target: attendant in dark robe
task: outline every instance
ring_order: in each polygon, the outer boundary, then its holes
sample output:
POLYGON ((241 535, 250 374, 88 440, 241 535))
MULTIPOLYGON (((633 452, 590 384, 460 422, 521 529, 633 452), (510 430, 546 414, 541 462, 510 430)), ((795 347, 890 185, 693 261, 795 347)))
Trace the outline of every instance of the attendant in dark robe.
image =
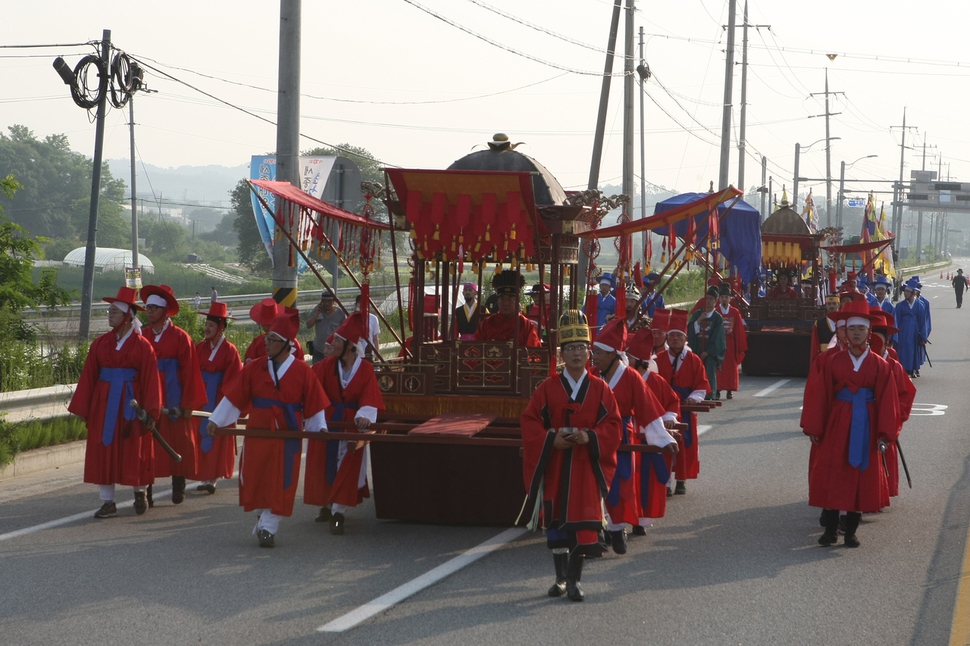
MULTIPOLYGON (((706 370, 703 360, 687 346, 687 312, 683 310, 670 310, 670 321, 667 336, 667 351, 657 355, 656 360, 659 374, 666 380, 681 399, 681 404, 702 402, 712 391, 706 376, 706 370)), ((699 473, 699 457, 696 412, 684 416, 684 420, 688 425, 688 429, 682 433, 683 445, 679 447, 675 469, 676 486, 673 493, 681 495, 686 493, 686 479, 696 479, 699 473)))
MULTIPOLYGON (((326 412, 330 422, 353 422, 358 432, 365 433, 376 420, 379 412, 385 408, 372 363, 358 356, 358 343, 364 334, 360 312, 350 316, 333 334, 334 355, 313 367, 314 374, 320 382, 330 402, 326 412)), ((315 521, 330 523, 330 534, 344 534, 347 508, 355 507, 370 495, 366 479, 368 455, 363 444, 355 441, 329 440, 325 443, 313 442, 308 446, 304 493, 304 503, 322 507, 315 521)), ((351 429, 340 429, 344 432, 355 432, 351 429)))
POLYGON ((530 320, 519 312, 519 297, 520 291, 525 282, 523 277, 513 270, 504 270, 493 277, 492 285, 498 297, 498 312, 482 319, 473 339, 477 341, 517 341, 520 347, 540 347, 541 343, 537 330, 530 320))
MULTIPOLYGON (((299 315, 278 315, 266 336, 266 355, 247 363, 236 377, 225 385, 224 396, 210 417, 207 432, 211 435, 219 428, 230 426, 244 414, 248 413, 247 427, 271 433, 288 430, 316 432, 327 428, 325 414, 329 401, 308 363, 293 358, 291 343, 300 329, 299 315)), ((253 531, 261 547, 272 548, 282 519, 291 515, 298 485, 303 441, 297 438, 254 437, 245 438, 239 466, 239 504, 247 511, 254 511, 258 518, 253 531)))
POLYGON ((951 283, 955 292, 956 304, 956 308, 960 309, 962 306, 964 290, 968 287, 968 282, 966 276, 964 276, 962 268, 959 268, 953 278, 952 277, 951 283))
POLYGON ((472 340, 478 328, 480 316, 480 311, 478 299, 478 287, 476 283, 468 282, 463 285, 463 297, 465 302, 454 310, 453 327, 453 335, 460 340, 472 340))
POLYGON ((643 302, 641 306, 646 316, 651 319, 653 318, 657 309, 665 309, 665 304, 663 295, 657 292, 656 288, 659 283, 661 277, 658 273, 652 272, 644 278, 643 287, 644 295, 643 302))
POLYGON ((815 358, 821 353, 829 349, 829 344, 835 335, 836 331, 836 323, 828 315, 840 310, 840 297, 836 294, 828 294, 825 298, 825 314, 815 321, 812 328, 812 336, 810 344, 810 364, 814 362, 815 358))
POLYGON ((134 511, 140 515, 147 510, 146 488, 153 482, 154 440, 149 430, 138 420, 129 403, 134 398, 152 420, 159 419, 162 403, 156 359, 150 343, 140 335, 135 290, 121 286, 115 298, 105 297, 104 301, 109 303, 108 320, 111 330, 97 338, 91 345, 68 410, 84 420, 87 431, 83 482, 97 484, 102 504, 94 518, 116 517, 115 484, 134 487, 134 511))
MULTIPOLYGON (((648 444, 670 452, 676 452, 677 442, 666 430, 662 416, 664 411, 637 371, 626 363, 624 353, 627 337, 626 322, 613 318, 601 330, 591 348, 594 367, 591 373, 601 377, 607 382, 616 400, 622 424, 622 444, 648 444)), ((613 551, 618 554, 626 554, 626 528, 639 526, 639 485, 641 481, 637 472, 637 461, 633 452, 626 451, 617 453, 617 468, 606 499, 607 525, 613 551)))
POLYGON ((726 351, 726 341, 723 320, 715 310, 719 292, 717 287, 712 286, 708 288, 703 310, 695 312, 690 317, 687 328, 688 334, 688 343, 693 351, 701 358, 704 363, 711 392, 706 399, 720 399, 720 390, 717 383, 717 372, 723 361, 726 351))
POLYGON ((835 353, 830 360, 817 362, 806 382, 801 421, 802 430, 812 441, 809 475, 809 505, 823 508, 822 519, 825 530, 818 543, 826 547, 838 541, 839 510, 846 510, 845 546, 858 547, 860 543, 856 535, 862 513, 878 511, 888 499, 888 483, 878 448, 879 444, 894 442, 898 434, 899 422, 896 384, 889 364, 868 348, 871 317, 867 302, 853 302, 832 316, 846 319, 848 351, 835 353))
POLYGON ((892 314, 894 307, 890 297, 892 289, 892 283, 883 275, 879 275, 873 282, 872 287, 874 292, 875 300, 874 305, 887 312, 892 314))
MULTIPOLYGON (((165 285, 147 285, 139 292, 144 303, 149 326, 143 329, 143 336, 151 343, 156 356, 163 397, 168 412, 159 419, 158 428, 162 437, 182 458, 177 463, 159 446, 156 452, 155 477, 172 477, 172 502, 179 505, 183 502, 187 476, 193 475, 198 468, 199 438, 191 419, 192 411, 203 407, 208 401, 192 339, 185 331, 174 324, 170 318, 179 312, 179 305, 171 289, 165 285)), ((153 506, 152 487, 148 491, 148 505, 153 506)))
POLYGON ((605 381, 588 373, 586 367, 589 356, 590 335, 585 315, 575 309, 563 314, 559 327, 559 336, 565 368, 561 374, 547 378, 538 386, 521 418, 524 480, 528 497, 524 510, 534 515, 530 527, 540 526, 546 530, 547 545, 553 552, 556 581, 547 593, 555 597, 566 595, 573 601, 583 601, 584 595, 580 582, 585 557, 601 554, 605 549, 597 538, 603 523, 603 500, 606 496, 616 468, 616 453, 621 441, 621 422, 615 399, 605 381))
MULTIPOLYGON (((223 335, 229 318, 225 302, 217 302, 207 311, 198 312, 206 317, 204 328, 205 338, 194 347, 205 388, 207 400, 203 410, 211 413, 222 397, 223 385, 229 382, 240 372, 242 365, 237 348, 223 335)), ((227 435, 211 436, 207 431, 208 420, 203 417, 192 423, 198 430, 199 455, 196 471, 190 477, 201 482, 195 490, 215 494, 218 478, 229 479, 233 476, 236 454, 236 441, 234 436, 227 435)))
POLYGON ((727 399, 733 399, 733 391, 739 390, 739 376, 742 363, 748 348, 746 332, 743 317, 739 309, 731 304, 731 288, 729 284, 723 282, 719 289, 718 304, 715 309, 723 321, 725 340, 725 354, 716 374, 716 392, 725 390, 727 399))

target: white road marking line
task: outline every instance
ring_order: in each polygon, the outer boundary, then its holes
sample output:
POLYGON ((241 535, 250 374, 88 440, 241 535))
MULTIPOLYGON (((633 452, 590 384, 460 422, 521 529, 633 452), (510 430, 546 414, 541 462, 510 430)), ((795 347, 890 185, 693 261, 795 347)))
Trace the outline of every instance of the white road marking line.
MULTIPOLYGON (((33 526, 24 528, 3 534, 0 534, 0 541, 7 540, 34 533, 47 529, 53 528, 79 521, 92 518, 97 509, 92 510, 33 526)), ((119 510, 134 506, 133 505, 134 500, 122 503, 117 503, 116 506, 119 510)), ((171 489, 153 491, 153 496, 163 496, 171 493, 171 489)))
POLYGON ((766 396, 775 390, 781 387, 791 381, 791 379, 783 379, 770 386, 760 391, 753 396, 756 397, 762 397, 766 396))
POLYGON ((375 615, 388 609, 407 598, 447 577, 524 534, 528 530, 515 527, 507 530, 403 585, 318 628, 316 632, 343 632, 352 628, 375 615))
POLYGON ((698 436, 705 434, 708 431, 712 428, 713 428, 712 425, 698 425, 697 428, 697 432, 698 436))

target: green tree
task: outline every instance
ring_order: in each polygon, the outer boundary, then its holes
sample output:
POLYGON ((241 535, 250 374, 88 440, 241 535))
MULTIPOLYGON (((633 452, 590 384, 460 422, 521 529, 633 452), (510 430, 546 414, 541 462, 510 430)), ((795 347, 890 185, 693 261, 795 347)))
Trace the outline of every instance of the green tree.
MULTIPOLYGON (((40 285, 35 285, 32 278, 33 261, 42 255, 41 243, 46 239, 31 237, 23 227, 0 214, 0 308, 9 312, 42 303, 59 304, 68 300, 67 293, 56 286, 56 270, 50 270, 45 276, 40 285)), ((7 198, 13 198, 21 186, 13 175, 8 175, 0 181, 0 189, 7 198)), ((0 213, 4 210, 0 205, 0 213)))
POLYGON ((226 247, 237 247, 239 242, 235 227, 238 214, 234 210, 225 214, 214 229, 196 236, 204 240, 217 243, 226 247))
POLYGON ((247 267, 254 275, 266 275, 273 268, 268 254, 260 236, 259 230, 255 222, 255 216, 253 211, 250 186, 246 179, 241 179, 230 193, 232 211, 236 216, 233 222, 233 228, 238 238, 237 250, 240 263, 247 267))
MULTIPOLYGON (((45 237, 86 238, 93 165, 91 160, 83 155, 72 151, 66 134, 51 135, 39 141, 31 130, 20 124, 8 127, 9 135, 0 133, 0 167, 17 177, 22 187, 15 196, 8 194, 3 202, 10 220, 28 228, 32 234, 45 237)), ((102 168, 102 177, 99 202, 99 245, 113 246, 122 239, 121 228, 124 221, 120 204, 124 196, 125 182, 112 178, 106 163, 102 168)))
POLYGON ((146 218, 139 218, 139 235, 145 238, 146 248, 150 250, 153 258, 164 258, 174 261, 184 261, 188 248, 188 237, 185 227, 176 222, 170 221, 159 222, 146 218))
POLYGON ((383 184, 385 180, 383 170, 384 165, 372 155, 369 151, 362 147, 354 146, 348 143, 341 143, 336 148, 328 147, 316 147, 300 154, 307 156, 341 156, 350 159, 357 164, 361 172, 362 180, 383 184))

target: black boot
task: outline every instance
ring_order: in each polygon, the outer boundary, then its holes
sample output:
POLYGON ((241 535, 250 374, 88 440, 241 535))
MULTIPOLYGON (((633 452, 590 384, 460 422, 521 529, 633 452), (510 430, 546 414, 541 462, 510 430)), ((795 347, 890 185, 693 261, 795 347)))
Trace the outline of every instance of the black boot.
POLYGON ((566 592, 569 599, 573 601, 584 601, 584 593, 580 585, 581 576, 584 563, 584 556, 580 554, 574 549, 569 556, 568 565, 566 575, 566 592))
POLYGON ((620 555, 626 554, 627 548, 625 537, 625 531, 621 529, 618 531, 611 531, 607 532, 611 537, 611 543, 613 551, 617 554, 620 555))
POLYGON ((184 495, 186 484, 186 478, 183 476, 172 476, 172 502, 177 505, 182 503, 184 500, 184 495))
POLYGON ((548 593, 549 597, 560 597, 566 594, 566 572, 568 568, 569 553, 553 553, 556 576, 556 583, 549 588, 548 593))
POLYGON ((154 508, 153 491, 153 485, 147 485, 146 494, 147 503, 149 508, 154 508))
POLYGON ((823 509, 822 515, 822 519, 825 530, 821 537, 818 539, 818 543, 823 546, 828 547, 838 542, 838 530, 839 514, 838 510, 828 509, 823 509))
POLYGON ((861 520, 861 513, 857 512, 848 512, 846 515, 846 528, 844 542, 845 546, 853 548, 860 546, 860 542, 856 537, 856 532, 861 520))

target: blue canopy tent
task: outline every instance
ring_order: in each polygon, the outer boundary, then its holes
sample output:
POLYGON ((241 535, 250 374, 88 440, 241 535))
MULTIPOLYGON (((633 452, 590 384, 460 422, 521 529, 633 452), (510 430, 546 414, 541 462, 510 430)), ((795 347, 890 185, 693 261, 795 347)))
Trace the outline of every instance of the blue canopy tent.
MULTIPOLYGON (((723 255, 739 273, 743 281, 747 283, 756 280, 760 274, 762 250, 761 231, 761 216, 759 211, 738 197, 726 200, 718 205, 719 223, 719 253, 723 255)), ((710 196, 706 193, 684 193, 656 203, 654 216, 710 196)), ((704 240, 707 234, 709 213, 703 212, 693 216, 695 235, 695 240, 704 240)), ((676 235, 681 238, 687 237, 689 220, 682 220, 673 224, 676 235)), ((664 237, 669 234, 669 226, 660 226, 650 230, 664 237)), ((701 246, 706 248, 710 245, 706 240, 701 246)))

